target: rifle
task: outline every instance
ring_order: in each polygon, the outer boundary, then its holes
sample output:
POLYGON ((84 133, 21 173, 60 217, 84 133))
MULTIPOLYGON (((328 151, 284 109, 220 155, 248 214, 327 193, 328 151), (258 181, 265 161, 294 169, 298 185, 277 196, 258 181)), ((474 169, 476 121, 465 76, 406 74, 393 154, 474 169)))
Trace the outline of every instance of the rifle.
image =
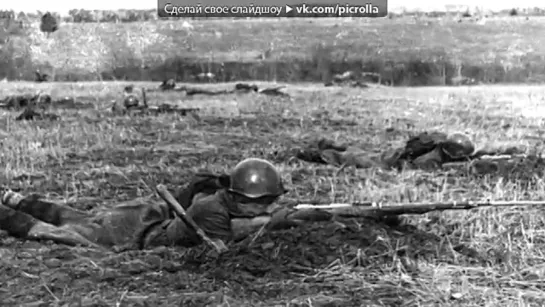
POLYGON ((468 210, 486 207, 503 207, 526 206, 545 206, 545 201, 495 201, 488 200, 484 201, 465 201, 441 202, 396 204, 388 205, 374 202, 352 203, 311 204, 297 204, 294 209, 304 215, 305 212, 311 213, 313 211, 324 211, 334 215, 345 217, 378 217, 399 215, 408 214, 423 214, 435 211, 458 210, 468 210))
POLYGON ((207 244, 214 248, 218 253, 222 253, 228 250, 224 242, 218 239, 214 240, 208 237, 204 231, 195 223, 191 217, 187 215, 184 209, 178 202, 170 193, 165 185, 160 184, 156 186, 156 190, 159 195, 167 204, 181 219, 184 223, 194 230, 199 237, 207 244))

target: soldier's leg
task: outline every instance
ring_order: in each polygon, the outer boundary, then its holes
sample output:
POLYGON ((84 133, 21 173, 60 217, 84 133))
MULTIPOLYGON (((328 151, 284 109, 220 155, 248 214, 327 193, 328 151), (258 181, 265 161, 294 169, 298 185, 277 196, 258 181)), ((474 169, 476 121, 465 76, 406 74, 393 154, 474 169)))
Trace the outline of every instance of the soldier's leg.
POLYGON ((35 218, 44 222, 57 226, 63 225, 80 221, 91 216, 88 213, 76 210, 72 208, 58 204, 42 200, 36 195, 30 195, 26 197, 19 193, 11 191, 6 191, 2 197, 2 204, 18 211, 20 211, 30 215, 35 218))
POLYGON ((10 235, 21 238, 35 240, 51 240, 60 243, 71 245, 98 246, 70 229, 65 229, 46 223, 35 218, 29 214, 19 211, 4 205, 0 205, 0 229, 9 233, 10 235))

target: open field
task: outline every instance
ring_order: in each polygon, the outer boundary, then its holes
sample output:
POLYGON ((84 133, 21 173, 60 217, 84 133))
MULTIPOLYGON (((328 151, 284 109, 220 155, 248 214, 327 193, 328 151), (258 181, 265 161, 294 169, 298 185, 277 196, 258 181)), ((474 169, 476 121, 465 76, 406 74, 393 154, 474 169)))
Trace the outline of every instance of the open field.
POLYGON ((121 24, 107 23, 63 23, 58 31, 47 37, 39 31, 39 23, 33 22, 19 34, 0 33, 1 42, 10 37, 0 53, 0 78, 6 76, 11 80, 33 80, 35 68, 39 68, 53 76, 58 81, 97 80, 128 80, 155 81, 171 78, 190 82, 191 75, 210 71, 217 75, 217 81, 250 80, 274 80, 286 82, 323 81, 332 74, 352 70, 381 73, 383 81, 403 86, 414 85, 440 85, 451 84, 451 78, 462 75, 482 83, 519 82, 544 82, 545 44, 537 33, 545 32, 545 19, 538 17, 495 17, 487 19, 485 23, 464 19, 459 22, 457 18, 397 17, 392 19, 370 18, 343 19, 331 18, 309 19, 188 20, 193 28, 185 27, 182 19, 121 24))
MULTIPOLYGON (((409 134, 426 130, 467 131, 479 147, 509 143, 541 151, 545 91, 539 86, 486 86, 467 87, 346 89, 305 84, 288 85, 287 92, 293 96, 291 101, 249 94, 212 98, 206 97, 182 98, 170 93, 149 93, 151 104, 165 102, 201 107, 200 119, 167 115, 141 117, 113 116, 106 110, 125 84, 111 83, 4 83, 2 89, 4 95, 41 89, 54 97, 78 96, 94 102, 95 109, 58 110, 64 120, 55 122, 14 122, 12 113, 3 114, 0 120, 3 149, 1 163, 5 182, 25 193, 38 192, 81 209, 92 210, 139 196, 152 195, 155 184, 164 183, 171 187, 185 183, 194 171, 204 168, 218 172, 228 170, 243 158, 254 156, 270 159, 280 168, 290 190, 285 200, 316 199, 323 201, 424 201, 490 197, 497 200, 518 198, 543 199, 545 186, 543 178, 531 178, 525 182, 506 177, 415 171, 398 172, 375 169, 339 171, 333 167, 307 163, 291 158, 293 149, 322 136, 356 145, 372 153, 403 145, 409 134)), ((543 284, 545 277, 545 218, 540 208, 510 208, 460 212, 444 212, 406 218, 403 225, 389 226, 366 220, 345 220, 346 230, 332 223, 309 224, 297 230, 266 233, 251 244, 247 241, 230 246, 231 251, 215 260, 200 249, 184 250, 178 248, 108 254, 80 248, 70 248, 47 243, 23 242, 3 235, 0 243, 0 302, 66 306, 157 306, 362 306, 540 306, 545 304, 543 284)))

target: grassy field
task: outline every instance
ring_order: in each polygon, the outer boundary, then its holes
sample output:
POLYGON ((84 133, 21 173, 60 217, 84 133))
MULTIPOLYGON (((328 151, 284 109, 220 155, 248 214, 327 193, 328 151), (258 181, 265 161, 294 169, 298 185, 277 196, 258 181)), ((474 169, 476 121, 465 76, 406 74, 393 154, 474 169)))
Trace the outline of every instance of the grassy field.
POLYGON ((3 66, 1 70, 11 80, 32 80, 36 67, 54 75, 57 81, 128 79, 146 81, 173 78, 189 82, 190 75, 210 71, 218 75, 219 81, 247 79, 291 82, 298 81, 322 81, 324 73, 341 73, 349 69, 372 71, 382 74, 384 80, 395 79, 396 85, 433 85, 446 84, 459 73, 485 83, 544 81, 545 77, 543 53, 545 45, 538 34, 545 31, 544 19, 539 17, 490 17, 485 24, 465 19, 460 22, 454 18, 424 18, 401 17, 392 19, 302 19, 202 20, 190 21, 192 28, 184 27, 182 20, 119 24, 98 23, 80 24, 65 23, 49 37, 40 32, 38 23, 32 23, 21 35, 14 35, 2 50, 3 66), (221 63, 226 64, 221 72, 221 63), (265 54, 265 59, 257 59, 265 54))
MULTIPOLYGON (((410 199, 414 201, 477 199, 488 197, 507 200, 515 198, 543 199, 545 185, 542 178, 534 178, 529 184, 495 176, 453 176, 446 172, 363 170, 346 169, 340 172, 330 166, 316 165, 291 159, 289 154, 314 138, 323 136, 362 147, 372 153, 403 145, 409 134, 425 130, 468 131, 478 147, 505 144, 540 148, 543 131, 543 86, 515 86, 345 89, 308 84, 288 85, 287 90, 293 97, 290 101, 255 95, 183 98, 175 94, 149 93, 151 104, 167 102, 203 108, 199 119, 172 115, 140 117, 114 116, 107 111, 111 100, 118 98, 124 83, 3 83, 3 94, 41 90, 55 97, 76 96, 95 102, 95 109, 57 110, 64 120, 55 122, 14 122, 12 113, 3 114, 1 121, 3 180, 26 193, 38 192, 86 211, 112 206, 120 201, 153 194, 153 187, 160 182, 172 187, 184 184, 193 172, 203 168, 219 172, 228 170, 245 157, 262 157, 275 161, 291 190, 286 200, 317 199, 323 201, 397 201, 410 199), (394 128, 395 133, 386 133, 385 128, 394 128), (345 124, 332 126, 334 120, 345 124)), ((540 306, 545 304, 545 238, 543 209, 506 208, 475 211, 437 213, 406 218, 402 226, 388 226, 365 220, 345 220, 346 230, 332 223, 309 224, 296 230, 267 233, 251 243, 245 242, 230 246, 230 252, 216 259, 199 249, 160 248, 155 250, 109 254, 81 248, 70 248, 49 243, 25 242, 2 235, 0 244, 0 303, 30 306, 174 306, 540 306)))

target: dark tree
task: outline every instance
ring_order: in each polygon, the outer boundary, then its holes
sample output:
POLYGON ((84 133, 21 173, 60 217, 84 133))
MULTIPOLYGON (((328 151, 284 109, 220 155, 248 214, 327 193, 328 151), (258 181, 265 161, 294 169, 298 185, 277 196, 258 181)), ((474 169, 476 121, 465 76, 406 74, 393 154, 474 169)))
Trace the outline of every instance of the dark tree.
POLYGON ((52 33, 58 30, 58 22, 56 18, 51 13, 47 12, 41 18, 40 30, 45 33, 46 33, 49 38, 50 33, 52 33))

